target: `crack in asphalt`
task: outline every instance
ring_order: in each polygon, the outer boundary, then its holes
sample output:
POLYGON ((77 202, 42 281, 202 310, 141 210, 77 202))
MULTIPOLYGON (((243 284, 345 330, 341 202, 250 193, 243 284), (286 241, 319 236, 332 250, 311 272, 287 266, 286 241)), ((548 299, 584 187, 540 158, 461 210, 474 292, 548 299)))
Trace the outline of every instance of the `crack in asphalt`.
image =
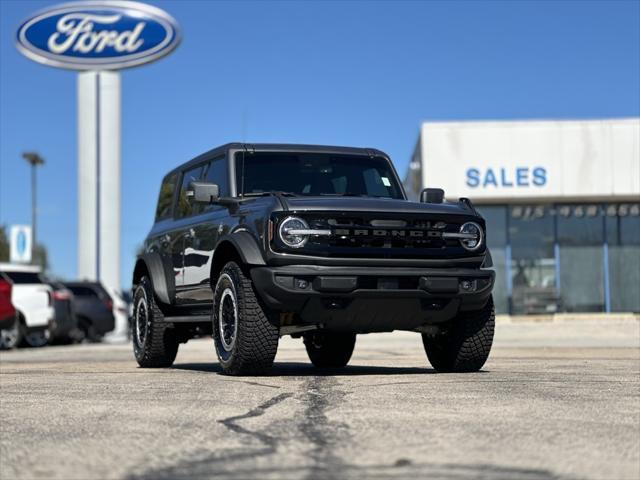
POLYGON ((280 389, 281 387, 279 386, 256 382, 244 380, 222 380, 226 382, 237 383, 243 383, 249 385, 267 387, 276 389, 280 389))
POLYGON ((199 449, 188 456, 191 458, 183 458, 171 466, 154 469, 149 469, 139 474, 132 474, 127 477, 131 480, 144 479, 171 479, 212 478, 221 476, 229 478, 246 478, 236 469, 229 471, 228 467, 233 466, 233 462, 241 461, 271 455, 277 451, 278 438, 260 431, 248 429, 239 424, 239 421, 263 415, 268 409, 293 396, 293 393, 283 393, 271 398, 243 414, 224 418, 217 421, 232 432, 247 436, 256 440, 262 445, 258 448, 224 449, 212 452, 208 450, 199 449))
POLYGON ((334 388, 339 384, 335 378, 314 376, 307 379, 302 387, 305 392, 302 398, 305 408, 304 412, 298 417, 298 428, 311 444, 309 455, 313 463, 306 478, 311 479, 323 478, 330 479, 336 479, 343 477, 344 461, 336 452, 338 448, 350 438, 349 426, 345 423, 330 421, 327 416, 326 411, 332 406, 340 405, 346 393, 341 390, 334 388))
POLYGON ((160 480, 219 478, 241 479, 275 475, 290 478, 334 480, 345 478, 402 478, 430 476, 455 480, 474 478, 485 480, 510 480, 517 477, 526 480, 569 480, 546 469, 531 469, 488 464, 457 464, 416 462, 409 458, 390 459, 374 464, 358 465, 341 457, 338 452, 354 442, 348 423, 329 420, 327 411, 342 404, 347 392, 341 389, 337 379, 327 376, 313 376, 305 379, 301 387, 302 393, 295 396, 302 402, 304 409, 292 417, 277 420, 258 430, 252 430, 240 424, 244 420, 261 416, 270 409, 293 397, 294 393, 282 393, 271 398, 242 414, 228 417, 217 421, 230 431, 257 441, 261 445, 256 448, 229 448, 212 451, 199 449, 170 466, 148 469, 141 473, 128 475, 129 480, 146 479, 160 480), (306 453, 311 462, 309 466, 301 467, 279 462, 275 465, 266 465, 255 460, 275 455, 283 439, 265 431, 274 431, 274 423, 279 422, 276 432, 296 430, 307 440, 308 446, 306 453))
POLYGON ((277 438, 262 432, 251 430, 241 426, 236 422, 249 418, 260 416, 264 414, 266 410, 293 396, 293 393, 283 393, 271 398, 244 414, 225 418, 217 421, 233 432, 248 435, 256 439, 268 447, 270 451, 275 451, 278 442, 277 438))
MULTIPOLYGON (((333 422, 328 419, 326 412, 331 406, 339 405, 346 393, 341 390, 335 388, 338 384, 337 380, 331 377, 314 376, 306 379, 301 389, 304 393, 299 397, 304 406, 304 411, 292 419, 285 421, 285 425, 293 423, 295 428, 300 431, 310 444, 309 458, 313 461, 306 478, 313 479, 317 478, 336 479, 341 478, 341 473, 346 466, 336 451, 344 441, 350 438, 348 425, 341 422, 333 422)), ((251 453, 252 457, 273 455, 276 451, 280 440, 277 436, 267 434, 264 430, 251 430, 239 424, 243 420, 263 415, 270 408, 293 396, 293 393, 283 393, 269 399, 246 413, 225 418, 217 421, 233 432, 248 436, 260 442, 265 447, 251 453)), ((228 460, 232 459, 228 456, 224 457, 228 460)), ((234 460, 239 457, 234 455, 234 460)))

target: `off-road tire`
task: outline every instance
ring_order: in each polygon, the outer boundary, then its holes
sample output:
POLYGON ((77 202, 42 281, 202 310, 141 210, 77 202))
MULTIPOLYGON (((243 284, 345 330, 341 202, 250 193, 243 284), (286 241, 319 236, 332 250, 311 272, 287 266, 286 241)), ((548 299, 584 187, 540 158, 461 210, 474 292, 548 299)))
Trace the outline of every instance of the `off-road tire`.
POLYGON ((279 328, 269 317, 269 311, 262 306, 250 280, 236 262, 228 262, 223 268, 218 277, 214 291, 214 298, 212 315, 214 344, 222 372, 228 375, 258 375, 266 373, 272 366, 277 351, 279 336, 279 328), (221 314, 223 318, 223 332, 221 332, 221 314))
POLYGON ((132 339, 134 355, 140 367, 145 368, 156 368, 171 367, 176 357, 179 345, 174 329, 164 323, 164 316, 157 304, 149 278, 145 276, 140 281, 134 293, 134 317, 132 323, 132 339), (139 322, 142 330, 142 314, 146 307, 146 329, 143 336, 136 331, 139 322))
POLYGON ((347 365, 352 355, 355 346, 356 334, 350 333, 318 332, 304 334, 303 339, 309 358, 314 366, 321 368, 339 368, 347 365))
POLYGON ((461 313, 446 326, 444 332, 431 336, 424 334, 422 336, 423 344, 429 361, 435 370, 439 372, 472 372, 480 370, 489 356, 493 340, 495 325, 495 316, 493 300, 491 296, 482 310, 461 313))

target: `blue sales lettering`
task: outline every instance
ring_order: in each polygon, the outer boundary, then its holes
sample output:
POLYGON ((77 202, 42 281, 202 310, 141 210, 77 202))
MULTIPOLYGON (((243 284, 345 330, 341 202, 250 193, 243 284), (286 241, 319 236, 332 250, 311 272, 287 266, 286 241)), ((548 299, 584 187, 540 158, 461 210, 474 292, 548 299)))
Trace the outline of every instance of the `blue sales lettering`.
POLYGON ((506 167, 481 169, 472 167, 466 170, 466 186, 473 188, 516 188, 539 187, 546 185, 547 181, 547 170, 543 167, 526 167, 504 168, 506 167))

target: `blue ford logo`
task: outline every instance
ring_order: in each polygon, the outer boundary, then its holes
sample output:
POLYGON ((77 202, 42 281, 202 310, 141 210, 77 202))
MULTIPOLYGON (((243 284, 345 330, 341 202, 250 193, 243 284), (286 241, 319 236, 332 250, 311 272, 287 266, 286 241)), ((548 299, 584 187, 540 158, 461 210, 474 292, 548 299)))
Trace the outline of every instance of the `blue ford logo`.
POLYGON ((179 28, 175 20, 164 11, 152 6, 136 2, 124 1, 89 1, 64 4, 37 13, 22 24, 17 32, 17 47, 24 55, 35 61, 53 66, 77 70, 121 69, 136 66, 153 61, 169 53, 176 48, 180 40, 179 28))
POLYGON ((21 229, 17 234, 16 243, 18 255, 21 257, 25 255, 26 249, 26 243, 27 241, 25 232, 21 229))

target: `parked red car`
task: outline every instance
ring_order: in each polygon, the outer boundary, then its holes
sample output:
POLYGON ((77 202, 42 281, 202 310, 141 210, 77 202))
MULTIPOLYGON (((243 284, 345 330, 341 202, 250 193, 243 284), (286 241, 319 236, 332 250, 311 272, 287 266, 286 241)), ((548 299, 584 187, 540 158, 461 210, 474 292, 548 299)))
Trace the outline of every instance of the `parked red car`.
POLYGON ((4 345, 4 339, 6 333, 11 337, 11 333, 15 328, 17 312, 11 301, 12 283, 7 278, 0 274, 0 348, 7 347, 10 345, 4 345))

